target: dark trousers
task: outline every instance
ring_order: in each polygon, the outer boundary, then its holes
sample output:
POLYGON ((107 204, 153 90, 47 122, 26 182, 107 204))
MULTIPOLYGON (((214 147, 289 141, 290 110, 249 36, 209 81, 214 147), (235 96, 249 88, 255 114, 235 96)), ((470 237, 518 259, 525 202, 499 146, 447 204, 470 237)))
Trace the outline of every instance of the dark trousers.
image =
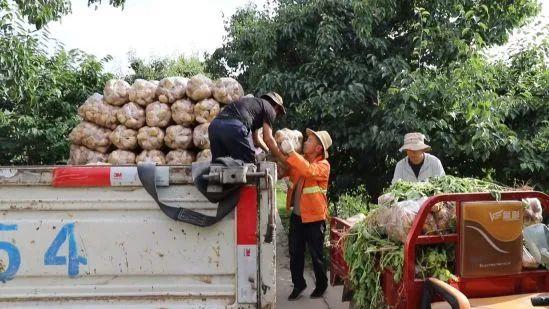
POLYGON ((208 129, 208 133, 211 147, 212 161, 220 157, 229 157, 241 160, 246 163, 255 163, 255 148, 253 144, 252 135, 249 129, 240 121, 236 119, 222 119, 216 118, 211 123, 208 129))
POLYGON ((290 266, 292 281, 295 287, 304 287, 306 284, 303 274, 304 270, 305 248, 307 246, 311 255, 316 282, 316 287, 323 288, 327 286, 327 281, 326 268, 323 249, 325 228, 325 221, 320 221, 302 224, 301 217, 292 213, 290 220, 289 239, 290 261, 290 266))

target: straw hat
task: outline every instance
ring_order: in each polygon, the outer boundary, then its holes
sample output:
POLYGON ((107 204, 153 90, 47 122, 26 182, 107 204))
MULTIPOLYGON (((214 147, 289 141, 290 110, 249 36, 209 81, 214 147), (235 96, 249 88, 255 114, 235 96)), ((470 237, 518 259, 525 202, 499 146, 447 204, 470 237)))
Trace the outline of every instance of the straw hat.
POLYGON ((431 147, 430 146, 424 143, 425 136, 423 134, 416 132, 412 132, 414 133, 407 133, 404 137, 404 144, 399 150, 399 151, 410 150, 415 150, 413 151, 422 150, 427 150, 431 147))
POLYGON ((324 158, 328 158, 328 149, 332 144, 332 140, 328 132, 326 131, 314 131, 310 129, 306 128, 306 132, 309 136, 311 134, 315 135, 322 145, 324 150, 324 158))
POLYGON ((283 105, 283 100, 281 96, 278 93, 274 92, 268 92, 268 93, 261 95, 260 99, 261 98, 271 102, 279 106, 282 110, 282 114, 285 115, 286 113, 285 107, 283 105))

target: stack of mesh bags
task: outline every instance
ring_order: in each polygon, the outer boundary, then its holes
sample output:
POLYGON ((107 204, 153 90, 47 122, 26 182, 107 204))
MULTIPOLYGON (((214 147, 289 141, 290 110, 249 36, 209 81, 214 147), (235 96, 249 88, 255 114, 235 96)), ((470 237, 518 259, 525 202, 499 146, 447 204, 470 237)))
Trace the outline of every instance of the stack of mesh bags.
POLYGON ((225 105, 243 96, 243 89, 237 81, 231 78, 221 78, 214 82, 204 75, 197 75, 189 79, 182 77, 168 77, 158 81, 150 81, 138 79, 131 85, 123 80, 109 80, 105 85, 103 94, 94 93, 78 108, 78 113, 82 120, 70 133, 69 138, 71 142, 69 163, 74 165, 97 164, 129 165, 147 161, 162 164, 178 165, 211 160, 211 154, 208 133, 209 124, 225 105))

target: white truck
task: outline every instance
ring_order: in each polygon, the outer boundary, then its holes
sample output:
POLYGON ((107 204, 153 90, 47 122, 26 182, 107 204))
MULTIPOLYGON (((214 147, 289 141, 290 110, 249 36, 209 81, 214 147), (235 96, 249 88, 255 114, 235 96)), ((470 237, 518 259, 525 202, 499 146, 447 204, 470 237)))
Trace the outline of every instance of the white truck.
MULTIPOLYGON (((273 182, 276 178, 276 167, 273 163, 261 162, 253 172, 231 170, 231 177, 244 181, 236 208, 220 221, 206 228, 173 220, 166 216, 142 185, 136 166, 68 166, 0 167, 0 307, 127 307, 212 308, 274 308, 276 292, 276 233, 269 228, 276 205, 273 182)), ((193 185, 190 166, 157 166, 155 179, 159 197, 164 203, 215 216, 217 205, 209 202, 193 185)))

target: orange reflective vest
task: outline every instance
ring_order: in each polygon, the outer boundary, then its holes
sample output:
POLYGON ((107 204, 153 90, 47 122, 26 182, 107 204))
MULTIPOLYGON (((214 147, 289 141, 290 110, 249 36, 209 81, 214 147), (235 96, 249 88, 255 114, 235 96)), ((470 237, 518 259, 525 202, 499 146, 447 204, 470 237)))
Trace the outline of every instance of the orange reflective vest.
POLYGON ((328 202, 326 194, 328 187, 328 182, 330 171, 330 163, 325 159, 319 157, 312 162, 307 161, 304 157, 293 151, 289 156, 286 162, 289 168, 288 174, 290 182, 289 188, 287 194, 286 206, 288 210, 292 207, 292 198, 300 178, 303 178, 303 187, 302 192, 295 192, 295 194, 300 194, 299 202, 302 221, 304 223, 326 220, 328 213, 328 202))

